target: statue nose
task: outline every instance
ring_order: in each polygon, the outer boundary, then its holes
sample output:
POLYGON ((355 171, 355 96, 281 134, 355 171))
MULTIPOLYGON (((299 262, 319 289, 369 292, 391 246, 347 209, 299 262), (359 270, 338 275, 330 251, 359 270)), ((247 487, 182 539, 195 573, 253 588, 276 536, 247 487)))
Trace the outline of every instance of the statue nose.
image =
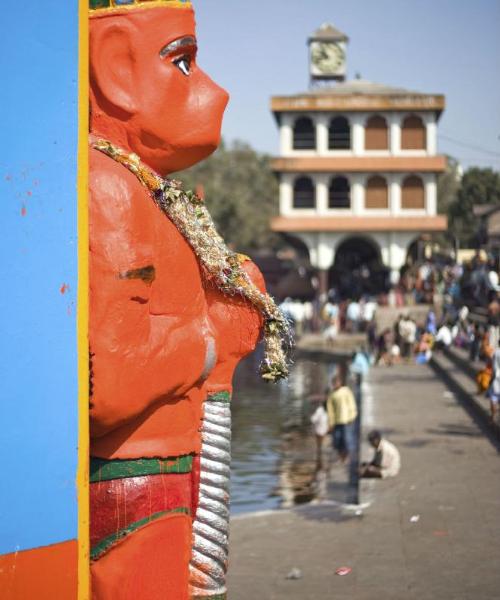
POLYGON ((230 97, 228 92, 223 88, 217 85, 218 90, 221 97, 221 101, 223 104, 223 105, 225 109, 227 105, 230 97))
POLYGON ((214 107, 215 111, 220 113, 222 119, 222 117, 228 104, 230 98, 229 94, 225 89, 214 83, 214 107))
POLYGON ((204 84, 206 96, 207 100, 224 110, 229 102, 229 93, 222 87, 215 82, 202 70, 202 76, 205 80, 204 84))

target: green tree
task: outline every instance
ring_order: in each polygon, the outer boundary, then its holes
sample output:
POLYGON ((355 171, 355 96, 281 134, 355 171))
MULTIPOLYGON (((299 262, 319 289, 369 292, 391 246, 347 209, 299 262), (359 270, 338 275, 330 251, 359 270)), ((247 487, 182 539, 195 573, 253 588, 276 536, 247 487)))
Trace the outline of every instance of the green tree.
POLYGON ((472 167, 465 172, 455 200, 449 206, 448 213, 450 224, 450 228, 459 239, 463 246, 468 246, 474 243, 474 239, 478 231, 480 220, 474 217, 473 210, 473 205, 490 204, 500 204, 500 173, 490 168, 484 168, 472 167))
POLYGON ((445 172, 440 175, 438 181, 437 190, 438 212, 442 214, 447 214, 450 206, 456 199, 458 191, 460 187, 461 179, 461 169, 458 160, 453 157, 448 155, 447 157, 447 166, 445 172))
POLYGON ((270 220, 277 212, 278 186, 277 181, 271 170, 269 156, 256 152, 245 142, 235 141, 228 147, 223 141, 218 150, 208 159, 186 171, 176 174, 174 178, 182 180, 186 189, 202 190, 205 201, 220 233, 227 243, 239 251, 245 252, 273 246, 277 243, 277 237, 270 230, 270 220))

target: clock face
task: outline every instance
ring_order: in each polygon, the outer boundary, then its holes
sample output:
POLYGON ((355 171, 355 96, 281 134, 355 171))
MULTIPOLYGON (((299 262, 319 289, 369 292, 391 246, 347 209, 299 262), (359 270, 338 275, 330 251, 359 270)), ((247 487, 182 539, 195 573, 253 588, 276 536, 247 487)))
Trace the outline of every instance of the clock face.
POLYGON ((345 72, 345 53, 344 49, 339 43, 331 42, 322 42, 316 41, 311 43, 311 73, 314 75, 343 75, 345 72))

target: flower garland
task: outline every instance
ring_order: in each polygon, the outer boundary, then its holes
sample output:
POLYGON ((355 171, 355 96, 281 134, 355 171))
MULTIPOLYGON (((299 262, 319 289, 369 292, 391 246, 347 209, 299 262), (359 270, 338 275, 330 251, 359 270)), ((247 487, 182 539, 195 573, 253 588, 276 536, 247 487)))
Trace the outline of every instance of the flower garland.
POLYGON ((247 259, 230 250, 217 231, 214 223, 202 199, 191 191, 183 191, 181 182, 161 177, 143 164, 137 154, 130 154, 106 140, 98 139, 92 141, 92 147, 105 154, 124 166, 135 175, 143 186, 147 188, 158 207, 174 224, 190 245, 198 259, 207 277, 214 281, 219 290, 228 295, 239 294, 249 301, 264 317, 264 331, 265 353, 260 370, 263 379, 275 382, 288 376, 287 350, 291 347, 292 337, 289 322, 269 294, 261 292, 241 265, 247 259))

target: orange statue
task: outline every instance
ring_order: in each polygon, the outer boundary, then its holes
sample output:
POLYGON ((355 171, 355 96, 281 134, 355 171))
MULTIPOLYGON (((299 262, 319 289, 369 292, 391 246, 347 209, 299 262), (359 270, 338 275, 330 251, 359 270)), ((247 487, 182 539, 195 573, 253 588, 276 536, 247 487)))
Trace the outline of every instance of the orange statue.
POLYGON ((287 323, 265 292, 262 276, 249 260, 228 250, 217 233, 201 200, 166 177, 209 156, 219 144, 221 123, 228 95, 197 66, 194 15, 189 2, 173 0, 90 0, 91 135, 90 142, 90 327, 91 525, 92 591, 94 600, 181 600, 189 598, 225 598, 227 546, 230 421, 229 407, 233 372, 241 358, 253 350, 264 327, 267 352, 262 375, 271 380, 287 375, 281 338, 287 334, 287 323))

